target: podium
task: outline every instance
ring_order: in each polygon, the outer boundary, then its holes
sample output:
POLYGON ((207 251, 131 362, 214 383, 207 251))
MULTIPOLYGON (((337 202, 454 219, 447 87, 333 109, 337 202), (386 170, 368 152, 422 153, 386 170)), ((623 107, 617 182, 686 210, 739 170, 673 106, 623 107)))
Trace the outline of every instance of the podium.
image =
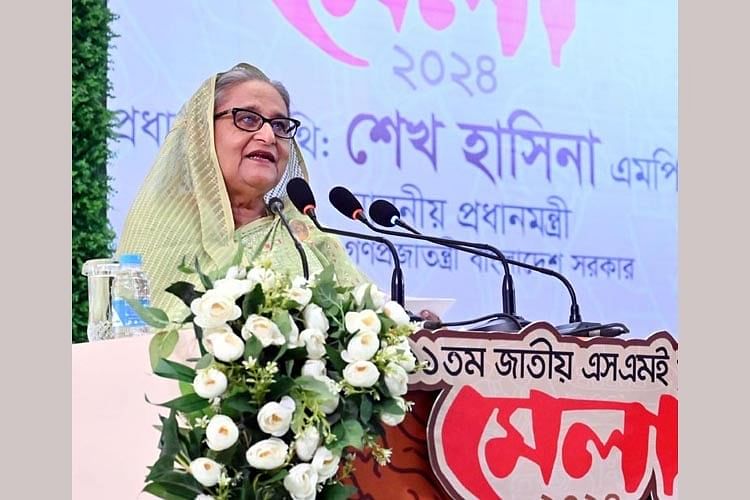
MULTIPOLYGON (((399 427, 387 427, 383 445, 393 450, 392 463, 381 467, 367 454, 359 454, 350 482, 360 490, 353 498, 465 498, 618 500, 628 498, 677 498, 677 343, 664 331, 643 339, 564 337, 548 323, 534 322, 518 333, 419 331, 413 337, 412 348, 426 367, 411 378, 407 398, 416 404, 399 427)), ((167 415, 167 409, 147 403, 168 401, 178 395, 177 382, 152 375, 148 357, 149 336, 73 345, 72 402, 72 497, 80 500, 155 498, 141 491, 148 468, 158 457, 158 414, 167 415)), ((180 331, 180 339, 170 359, 181 361, 198 356, 198 349, 192 331, 180 331)))

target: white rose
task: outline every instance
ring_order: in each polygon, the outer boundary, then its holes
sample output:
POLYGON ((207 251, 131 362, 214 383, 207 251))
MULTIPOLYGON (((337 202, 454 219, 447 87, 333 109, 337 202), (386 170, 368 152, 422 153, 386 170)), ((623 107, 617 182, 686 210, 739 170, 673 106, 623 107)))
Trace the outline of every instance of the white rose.
POLYGON ((220 464, 208 458, 201 457, 192 461, 189 465, 189 471, 196 480, 204 486, 211 487, 218 483, 222 468, 220 464))
POLYGON ((242 337, 247 340, 252 336, 256 336, 264 347, 271 345, 283 345, 286 340, 284 336, 280 331, 277 325, 267 318, 256 314, 251 314, 247 319, 242 329, 242 337))
POLYGON ((321 398, 319 402, 320 409, 327 415, 334 413, 337 409, 339 404, 339 385, 328 376, 322 376, 317 379, 323 381, 327 386, 330 392, 330 396, 321 398))
POLYGON ((246 276, 246 268, 239 266, 230 266, 227 270, 225 277, 227 279, 244 279, 246 276))
POLYGON ((213 334, 218 333, 233 333, 232 329, 226 324, 224 324, 219 326, 208 328, 203 329, 203 337, 202 341, 203 345, 207 352, 213 354, 213 345, 210 338, 213 334))
POLYGON ((289 348, 295 348, 304 346, 304 343, 299 340, 299 329, 292 315, 289 313, 289 320, 291 327, 290 331, 288 335, 288 339, 287 343, 289 348))
POLYGON ((265 404, 259 411, 257 415, 257 419, 260 429, 266 433, 276 437, 281 437, 288 431, 295 408, 295 403, 293 399, 288 396, 283 396, 280 402, 270 402, 265 404))
POLYGON ((232 297, 215 289, 210 289, 202 296, 193 300, 190 307, 192 312, 195 314, 194 323, 202 328, 209 328, 222 326, 228 321, 235 320, 241 316, 241 311, 240 307, 236 305, 232 297))
POLYGON ((381 327, 381 323, 376 313, 373 310, 367 309, 360 312, 351 311, 346 313, 345 318, 345 326, 348 332, 354 334, 360 332, 371 332, 376 334, 380 332, 381 327))
POLYGON ((379 349, 380 342, 376 333, 368 331, 361 331, 349 340, 346 350, 341 353, 341 358, 347 362, 352 362, 362 360, 370 360, 379 349))
POLYGON ((299 340, 305 344, 309 359, 321 359, 326 354, 325 347, 325 334, 316 328, 308 328, 299 333, 299 340))
POLYGON ((309 287, 310 281, 303 276, 297 276, 293 279, 291 284, 292 288, 305 288, 309 287))
POLYGON ((238 279, 224 278, 224 279, 215 280, 213 289, 229 296, 235 301, 240 297, 251 291, 254 286, 252 282, 242 279, 238 279))
POLYGON ((387 295, 378 289, 376 285, 372 283, 363 283, 356 287, 353 293, 356 302, 359 307, 365 307, 364 298, 365 292, 369 289, 371 298, 376 311, 382 308, 387 300, 387 295))
POLYGON ((275 469, 281 466, 285 463, 288 451, 288 446, 283 440, 273 437, 258 442, 252 445, 246 452, 246 460, 251 466, 257 469, 268 470, 275 469))
POLYGON ((405 401, 402 397, 394 397, 398 405, 405 412, 401 414, 394 414, 385 412, 381 412, 380 417, 381 422, 387 425, 392 426, 396 426, 400 424, 405 418, 405 413, 407 408, 405 401))
POLYGON ((320 443, 320 434, 316 426, 310 425, 304 429, 300 435, 295 439, 294 446, 296 453, 300 460, 307 462, 311 460, 316 450, 320 443))
POLYGON ((326 333, 330 327, 329 322, 324 313, 321 307, 312 303, 306 306, 302 312, 304 325, 306 329, 314 328, 326 333))
POLYGON ((330 450, 324 447, 319 447, 314 454, 312 461, 312 466, 318 474, 318 481, 323 482, 334 476, 338 469, 340 458, 339 456, 334 456, 330 450))
POLYGON ((404 338, 402 341, 395 345, 391 345, 384 347, 383 352, 385 359, 397 363, 408 372, 414 372, 416 365, 416 358, 411 349, 408 339, 404 338))
POLYGON ((387 301, 383 307, 383 311, 386 316, 390 319, 394 321, 398 325, 405 325, 410 323, 410 318, 408 314, 404 309, 398 302, 394 301, 387 301))
POLYGON ((217 397, 224 393, 227 387, 228 382, 225 374, 216 368, 210 368, 203 370, 198 370, 193 381, 194 392, 201 397, 209 400, 217 397))
POLYGON ((380 374, 376 366, 371 361, 356 361, 347 365, 343 372, 344 379, 350 384, 355 387, 362 387, 364 388, 373 386, 377 381, 380 374))
POLYGON ((264 292, 274 287, 276 283, 276 276, 273 270, 260 267, 253 267, 247 274, 247 280, 252 282, 253 286, 259 282, 264 292))
POLYGON ((316 487, 319 480, 317 473, 310 464, 301 463, 296 465, 290 469, 289 474, 283 479, 283 484, 293 500, 311 500, 315 498, 316 494, 316 487))
POLYGON ((324 361, 317 359, 308 359, 304 364, 301 369, 301 375, 306 376, 310 376, 316 378, 326 376, 326 365, 324 361))
POLYGON ((293 287, 287 292, 286 297, 295 302, 302 308, 308 305, 312 297, 312 291, 308 288, 297 287, 293 287))
POLYGON ((208 447, 215 451, 221 451, 229 448, 236 442, 239 436, 239 431, 236 425, 232 419, 225 415, 216 414, 211 418, 206 428, 206 438, 208 447))
POLYGON ((227 325, 226 329, 211 329, 208 333, 204 332, 203 342, 207 350, 213 354, 216 359, 226 362, 232 362, 242 357, 244 353, 245 344, 227 325))
POLYGON ((384 381, 392 397, 393 396, 403 396, 407 391, 408 375, 402 366, 396 363, 391 362, 386 367, 384 371, 384 381))

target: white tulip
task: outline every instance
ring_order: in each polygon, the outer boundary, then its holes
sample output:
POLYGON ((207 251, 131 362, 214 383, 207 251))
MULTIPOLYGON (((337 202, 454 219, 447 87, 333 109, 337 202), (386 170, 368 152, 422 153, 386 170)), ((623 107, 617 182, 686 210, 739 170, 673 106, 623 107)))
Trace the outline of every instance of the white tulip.
POLYGON ((383 307, 383 312, 387 317, 393 321, 398 325, 405 325, 410 323, 410 318, 408 314, 404 309, 398 302, 394 301, 387 301, 383 307))
POLYGON ((293 414, 296 406, 294 400, 288 396, 283 396, 280 402, 270 402, 265 404, 259 411, 257 415, 257 419, 260 429, 266 433, 276 437, 282 437, 289 429, 293 414))
POLYGON ((207 350, 213 354, 216 359, 226 362, 232 362, 242 357, 244 353, 245 344, 227 325, 226 329, 211 329, 208 333, 204 332, 203 342, 207 350))
POLYGON ((324 361, 317 359, 308 359, 304 364, 301 369, 301 375, 305 376, 309 376, 315 378, 326 376, 327 372, 326 369, 326 365, 324 361))
POLYGON ((380 342, 376 333, 364 331, 357 334, 348 341, 347 349, 341 352, 341 358, 347 363, 363 360, 370 360, 379 349, 380 342))
POLYGON ((189 471, 196 480, 204 486, 211 487, 217 484, 222 470, 222 466, 213 460, 204 457, 200 457, 192 461, 189 465, 189 471))
POLYGON ((256 469, 267 470, 275 469, 281 466, 285 463, 288 451, 288 446, 283 440, 273 437, 258 442, 252 445, 246 452, 246 459, 249 464, 256 469))
POLYGON ((392 397, 393 396, 403 396, 408 390, 407 386, 408 382, 408 375, 403 367, 396 363, 391 362, 386 367, 384 371, 384 381, 392 397))
POLYGON ((227 279, 244 279, 246 276, 246 268, 239 266, 230 266, 227 270, 225 277, 227 279))
POLYGON ((202 328, 209 328, 221 326, 227 322, 241 317, 241 311, 240 307, 236 305, 234 299, 229 295, 218 290, 210 289, 200 297, 193 300, 190 307, 192 312, 195 314, 194 323, 202 328))
POLYGON ((380 374, 376 366, 371 361, 356 361, 347 365, 343 372, 344 379, 350 384, 355 387, 362 387, 364 388, 373 386, 377 381, 380 375, 380 374))
POLYGON ((215 280, 213 289, 232 297, 232 299, 236 301, 240 297, 251 291, 254 286, 252 282, 242 279, 238 279, 224 278, 224 279, 215 280))
POLYGON ((308 328, 299 333, 299 340, 305 344, 309 359, 319 360, 326 354, 325 347, 325 334, 316 328, 308 328))
POLYGON ((378 310, 382 308, 387 300, 387 296, 384 292, 379 290, 375 284, 371 283, 363 283, 356 287, 353 293, 356 302, 359 307, 365 307, 364 298, 365 292, 369 289, 373 305, 376 310, 378 310))
POLYGON ((210 368, 202 370, 198 370, 193 381, 194 392, 201 397, 209 400, 217 397, 224 393, 227 387, 228 382, 225 374, 216 368, 210 368))
POLYGON ((371 332, 377 334, 380 332, 381 327, 381 323, 376 313, 373 310, 367 309, 360 312, 351 311, 346 313, 345 318, 345 326, 347 331, 354 334, 361 332, 371 332))
POLYGON ((318 481, 323 482, 335 475, 338 469, 340 458, 339 456, 335 456, 330 450, 324 447, 319 447, 314 454, 312 461, 312 466, 318 474, 318 481))
POLYGON ((283 484, 293 500, 313 500, 316 496, 316 487, 319 480, 317 473, 310 464, 298 464, 291 468, 288 474, 283 480, 283 484))
POLYGON ((289 289, 286 295, 289 299, 295 302, 302 308, 308 305, 312 297, 312 291, 308 288, 294 287, 289 289))
POLYGON ((276 285, 276 276, 273 270, 260 267, 253 267, 247 274, 247 280, 253 283, 253 288, 256 283, 260 283, 264 292, 268 291, 276 285))
POLYGON ((246 341, 252 336, 256 337, 265 348, 271 345, 283 345, 286 340, 276 324, 269 319, 256 314, 251 314, 248 317, 242 329, 242 336, 246 341))
POLYGON ((330 324, 321 307, 316 304, 312 303, 306 306, 302 312, 304 325, 306 329, 314 328, 326 334, 330 326, 330 324))
POLYGON ((211 418, 206 428, 206 439, 208 447, 215 451, 221 451, 227 449, 235 444, 239 436, 239 432, 238 428, 232 419, 225 415, 216 414, 211 418))
POLYGON ((401 414, 393 414, 385 412, 381 412, 380 417, 381 422, 389 426, 396 426, 400 424, 405 418, 405 413, 407 409, 405 400, 401 397, 395 397, 394 399, 402 410, 405 412, 401 414))
POLYGON ((307 462, 311 460, 316 450, 320 443, 320 434, 316 426, 310 425, 304 429, 294 442, 294 446, 296 453, 300 460, 307 462))

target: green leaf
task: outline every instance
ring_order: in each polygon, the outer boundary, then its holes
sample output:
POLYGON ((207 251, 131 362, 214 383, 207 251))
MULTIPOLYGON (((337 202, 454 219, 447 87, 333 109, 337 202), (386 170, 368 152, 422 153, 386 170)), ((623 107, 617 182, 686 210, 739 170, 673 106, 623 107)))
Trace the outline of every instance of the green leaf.
POLYGON ((326 345, 326 353, 328 357, 329 361, 333 367, 337 372, 342 373, 347 364, 342 359, 339 350, 330 345, 326 345))
POLYGON ((220 406, 224 409, 229 408, 241 412, 254 412, 258 410, 257 405, 252 400, 250 396, 247 392, 241 392, 223 400, 220 406))
POLYGON ((176 471, 171 471, 160 476, 159 480, 154 483, 164 486, 166 491, 178 496, 178 498, 188 498, 192 500, 198 494, 203 492, 203 488, 198 481, 189 474, 176 471), (185 496, 191 494, 193 496, 185 496))
POLYGON ((198 370, 207 368, 213 363, 214 359, 213 355, 210 353, 206 353, 205 355, 200 358, 197 362, 194 369, 198 370))
POLYGON ((179 265, 178 266, 178 270, 184 273, 189 274, 194 274, 195 270, 186 263, 186 256, 183 255, 183 256, 179 265))
POLYGON ((149 473, 146 478, 146 481, 158 480, 158 478, 164 474, 169 471, 174 470, 174 463, 175 461, 174 456, 161 456, 150 469, 149 473))
POLYGON ((139 315, 141 319, 149 325, 155 328, 160 329, 167 327, 170 323, 169 319, 166 313, 160 309, 152 307, 143 306, 140 302, 130 297, 123 297, 133 310, 139 315))
POLYGON ((272 321, 278 326, 281 333, 288 339, 288 335, 291 331, 291 322, 289 313, 285 310, 281 309, 274 309, 272 316, 272 321))
POLYGON ((263 346, 259 339, 255 336, 251 336, 246 342, 245 345, 244 358, 246 359, 252 357, 257 360, 263 350, 263 346))
POLYGON ((381 327, 380 334, 382 335, 384 334, 392 328, 396 326, 396 324, 394 321, 387 317, 383 314, 382 313, 379 317, 379 318, 381 322, 381 327))
POLYGON ((241 266, 242 262, 244 256, 245 248, 242 243, 238 241, 237 244, 237 249, 233 257, 230 267, 235 266, 241 266))
POLYGON ((357 420, 351 419, 343 419, 333 426, 332 430, 337 439, 333 444, 332 452, 336 455, 341 453, 345 447, 350 446, 359 449, 362 447, 362 440, 364 435, 364 431, 361 425, 357 420))
POLYGON ((378 406, 381 411, 387 413, 399 416, 404 414, 404 411, 395 399, 389 398, 384 401, 380 404, 378 406))
POLYGON ((161 331, 155 334, 151 339, 149 343, 149 356, 152 370, 155 370, 158 363, 161 358, 166 358, 171 355, 179 339, 179 335, 177 330, 170 330, 168 331, 161 331))
POLYGON ((160 456, 165 457, 170 457, 174 458, 180 450, 179 441, 179 432, 176 417, 176 411, 171 409, 169 416, 166 418, 160 417, 162 424, 162 433, 161 433, 159 445, 161 449, 160 456))
POLYGON ((209 406, 209 401, 201 397, 194 393, 181 396, 169 401, 158 405, 166 407, 179 411, 188 413, 201 410, 209 406))
POLYGON ((250 292, 245 295, 241 306, 243 317, 247 317, 251 314, 257 314, 260 305, 264 304, 265 298, 261 284, 258 283, 250 292))
POLYGON ((213 284, 209 276, 203 273, 200 267, 200 265, 197 257, 195 257, 194 264, 195 269, 199 276, 201 282, 206 290, 213 288, 213 284))
POLYGON ((362 394, 359 412, 359 418, 362 423, 367 424, 370 420, 372 416, 373 408, 372 402, 367 394, 362 394))
POLYGON ((312 392, 320 396, 324 399, 332 398, 333 396, 326 383, 309 376, 301 376, 294 379, 295 385, 296 385, 304 390, 312 392))
POLYGON ((196 370, 181 364, 161 358, 158 362, 156 368, 154 369, 154 373, 162 377, 178 380, 185 382, 190 382, 192 383, 196 375, 196 370))
POLYGON ((266 485, 271 484, 276 482, 280 482, 287 476, 289 472, 287 469, 281 468, 274 474, 270 477, 259 482, 262 485, 266 485))
POLYGON ((320 493, 320 497, 324 500, 346 500, 356 493, 358 490, 354 486, 348 485, 344 485, 340 483, 335 483, 324 488, 320 493))
POLYGON ((170 484, 164 484, 157 482, 151 482, 144 487, 143 491, 165 500, 191 500, 195 498, 196 494, 191 489, 176 485, 170 484))
POLYGON ((204 292, 199 292, 195 290, 195 286, 191 283, 183 281, 179 281, 169 286, 166 291, 177 297, 189 307, 193 300, 202 296, 204 292))
POLYGON ((276 401, 280 399, 283 395, 288 395, 295 384, 295 382, 291 377, 287 376, 279 376, 275 382, 269 387, 269 392, 265 399, 272 401, 276 401))

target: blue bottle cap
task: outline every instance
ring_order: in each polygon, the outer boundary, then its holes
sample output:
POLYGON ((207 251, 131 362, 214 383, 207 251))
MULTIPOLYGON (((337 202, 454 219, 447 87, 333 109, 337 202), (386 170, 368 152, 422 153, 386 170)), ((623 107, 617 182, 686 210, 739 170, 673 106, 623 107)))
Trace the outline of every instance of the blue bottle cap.
POLYGON ((142 263, 142 258, 140 254, 131 253, 133 254, 125 254, 121 255, 119 261, 120 265, 131 266, 140 266, 142 263))

